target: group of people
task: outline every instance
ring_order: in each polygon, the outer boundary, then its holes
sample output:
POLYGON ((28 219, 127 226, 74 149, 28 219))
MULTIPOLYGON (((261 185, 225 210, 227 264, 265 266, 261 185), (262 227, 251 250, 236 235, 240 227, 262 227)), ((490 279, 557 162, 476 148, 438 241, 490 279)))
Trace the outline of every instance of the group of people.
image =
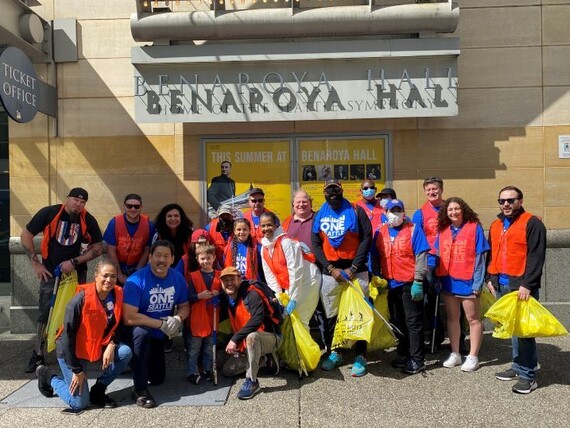
MULTIPOLYGON (((353 203, 344 198, 342 181, 332 178, 323 183, 324 203, 316 213, 312 208, 312 198, 303 189, 296 190, 292 202, 293 214, 281 222, 265 205, 265 192, 257 187, 249 192, 249 210, 244 213, 220 204, 217 217, 202 229, 196 229, 178 204, 164 206, 154 223, 142 213, 142 197, 131 193, 124 198, 124 212, 112 218, 102 235, 96 220, 84 209, 89 195, 83 188, 72 188, 64 204, 42 208, 22 231, 22 242, 40 282, 37 343, 26 371, 37 373, 40 391, 48 397, 56 393, 73 409, 81 410, 90 403, 100 407, 117 405, 104 391, 117 375, 130 365, 134 384, 131 397, 140 407, 151 408, 157 405, 147 386, 165 382, 165 343, 182 329, 187 356, 187 379, 195 384, 215 378, 216 364, 212 349, 220 320, 228 317, 232 332, 225 346, 227 357, 222 370, 228 377, 245 372, 246 378, 237 398, 251 399, 260 389, 257 377, 261 363, 276 375, 279 370, 278 349, 281 342, 280 320, 295 310, 307 329, 312 318, 318 327, 324 353, 320 368, 330 371, 342 365, 344 350, 331 348, 342 291, 348 281, 358 283, 367 297, 373 275, 387 279, 390 318, 399 339, 393 366, 410 375, 425 371, 424 342, 425 319, 437 316, 436 301, 441 290, 446 310, 451 353, 442 365, 468 372, 479 368, 478 354, 482 339, 480 296, 485 285, 497 297, 516 289, 519 299, 538 298, 546 244, 546 229, 539 218, 523 210, 523 193, 512 185, 499 190, 499 213, 486 238, 476 213, 459 197, 443 199, 443 180, 429 176, 423 185, 427 200, 410 218, 393 188, 378 190, 371 178, 361 182, 361 199, 353 203), (57 340, 57 358, 63 377, 58 376, 45 365, 44 335, 57 268, 64 274, 76 269, 80 286, 66 309, 64 323, 57 340), (89 392, 85 373, 86 363, 101 360, 103 372, 89 392), (464 361, 459 349, 463 339, 459 320, 463 311, 469 324, 470 348, 464 361), (86 263, 102 255, 102 239, 107 243, 107 258, 98 262, 93 283, 86 282, 86 263), (33 237, 43 231, 41 262, 34 251, 33 237), (288 304, 281 311, 274 299, 281 293, 288 294, 288 304)), ((513 366, 495 377, 501 380, 518 380, 512 391, 526 394, 535 389, 536 345, 534 339, 513 338, 513 366)), ((367 374, 367 341, 356 341, 351 375, 357 377, 367 374)))

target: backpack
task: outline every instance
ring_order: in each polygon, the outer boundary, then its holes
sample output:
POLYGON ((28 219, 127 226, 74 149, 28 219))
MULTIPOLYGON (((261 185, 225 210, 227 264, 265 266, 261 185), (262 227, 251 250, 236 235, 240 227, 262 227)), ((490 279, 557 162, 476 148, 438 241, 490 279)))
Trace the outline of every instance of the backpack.
POLYGON ((250 285, 248 290, 255 290, 260 296, 268 313, 268 315, 272 322, 276 325, 280 325, 284 322, 283 309, 273 290, 266 284, 262 282, 258 281, 250 281, 249 283, 250 285))

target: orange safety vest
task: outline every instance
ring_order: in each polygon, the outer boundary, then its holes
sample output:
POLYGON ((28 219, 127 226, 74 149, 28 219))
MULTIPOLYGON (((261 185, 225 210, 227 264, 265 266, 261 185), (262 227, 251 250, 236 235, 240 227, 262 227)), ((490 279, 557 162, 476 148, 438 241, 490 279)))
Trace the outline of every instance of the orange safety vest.
POLYGON ((451 227, 449 226, 439 234, 439 246, 440 260, 439 265, 436 271, 438 276, 450 276, 453 278, 466 281, 472 279, 475 270, 476 250, 476 242, 477 222, 469 222, 464 224, 457 234, 455 240, 452 239, 451 227))
POLYGON ((288 273, 287 262, 282 245, 282 239, 286 236, 281 234, 277 239, 274 245, 273 257, 269 253, 269 249, 265 246, 262 251, 263 258, 274 275, 280 287, 285 290, 288 290, 290 286, 289 271, 288 273))
MULTIPOLYGON (((263 238, 263 234, 259 225, 255 226, 253 219, 253 210, 251 209, 244 213, 244 218, 248 219, 253 230, 251 234, 258 242, 263 238)), ((270 210, 264 209, 264 213, 272 213, 270 210)))
POLYGON ((490 226, 489 235, 492 250, 491 259, 488 268, 488 272, 493 275, 504 274, 515 277, 521 277, 525 272, 526 268, 527 250, 527 225, 533 215, 527 212, 523 212, 510 226, 505 232, 502 219, 495 220, 490 226))
MULTIPOLYGON (((232 327, 232 331, 236 333, 242 329, 247 323, 250 319, 251 315, 243 301, 245 299, 238 299, 240 300, 236 303, 235 316, 230 309, 228 312, 229 314, 230 323, 232 327)), ((267 309, 270 305, 266 297, 261 290, 258 290, 254 285, 250 285, 248 289, 248 293, 253 290, 258 293, 261 298, 263 302, 264 308, 267 309)), ((238 351, 243 352, 246 348, 246 342, 244 339, 242 343, 238 344, 238 351)), ((256 331, 265 331, 264 323, 262 322, 256 331)))
MULTIPOLYGON (((255 243, 255 239, 252 238, 254 247, 248 246, 246 254, 246 270, 244 278, 248 280, 257 280, 259 275, 258 263, 257 248, 257 244, 255 243)), ((233 266, 233 256, 232 252, 233 246, 233 237, 228 242, 225 248, 224 253, 224 267, 228 267, 233 266)))
POLYGON ((377 230, 382 224, 382 215, 385 211, 377 200, 372 210, 369 207, 366 203, 364 199, 361 199, 356 202, 356 205, 360 206, 368 216, 371 223, 372 229, 373 232, 377 230))
MULTIPOLYGON (((44 228, 42 241, 41 245, 41 249, 42 259, 48 259, 49 242, 53 237, 56 233, 59 220, 65 207, 62 203, 60 210, 50 223, 44 228)), ((88 232, 85 218, 87 213, 87 212, 84 208, 80 214, 80 220, 81 234, 82 242, 87 243, 91 242, 91 237, 88 232)))
POLYGON ((388 223, 381 227, 380 232, 381 239, 377 240, 376 244, 380 257, 382 272, 383 276, 388 279, 392 279, 401 282, 410 282, 414 280, 415 268, 415 256, 412 246, 412 237, 414 224, 406 221, 397 235, 392 242, 389 232, 389 228, 388 223))
POLYGON ((427 240, 430 247, 429 254, 436 255, 435 244, 436 239, 438 232, 438 213, 429 202, 425 202, 421 207, 423 222, 423 229, 427 240))
POLYGON ((99 360, 102 356, 102 347, 107 345, 110 341, 121 320, 123 297, 123 289, 115 284, 114 289, 115 296, 114 309, 115 323, 103 338, 103 335, 108 325, 107 318, 107 313, 98 297, 95 282, 78 286, 78 292, 84 290, 84 304, 82 310, 81 321, 76 336, 76 346, 75 353, 78 358, 87 360, 91 362, 99 360))
POLYGON ((281 224, 282 229, 286 232, 288 231, 290 224, 293 219, 294 215, 292 214, 284 220, 281 224))
MULTIPOLYGON (((192 336, 199 337, 207 337, 211 335, 213 330, 213 305, 208 304, 208 300, 202 299, 191 304, 190 316, 188 318, 188 326, 192 336)), ((197 294, 207 290, 208 291, 200 270, 191 273, 190 276, 191 279, 197 294)), ((220 275, 220 271, 215 270, 214 273, 214 277, 210 291, 216 291, 220 292, 221 288, 220 275)), ((217 314, 216 325, 217 325, 219 318, 219 313, 217 314)))
POLYGON ((149 219, 147 215, 141 215, 136 232, 133 237, 129 234, 124 215, 121 214, 114 217, 115 219, 115 227, 116 247, 117 255, 119 262, 130 266, 138 264, 148 242, 150 230, 149 219))
POLYGON ((227 242, 224 238, 221 232, 217 231, 218 219, 215 219, 210 222, 210 227, 208 232, 211 240, 216 250, 216 257, 217 261, 221 264, 223 259, 224 252, 227 242))

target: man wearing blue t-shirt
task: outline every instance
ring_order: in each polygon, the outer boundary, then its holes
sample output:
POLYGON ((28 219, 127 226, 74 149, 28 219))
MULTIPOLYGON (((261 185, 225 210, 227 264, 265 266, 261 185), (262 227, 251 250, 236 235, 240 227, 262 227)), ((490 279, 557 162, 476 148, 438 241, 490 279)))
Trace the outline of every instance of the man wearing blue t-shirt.
POLYGON ((148 265, 136 272, 127 279, 124 289, 123 316, 125 325, 132 327, 132 347, 133 353, 132 364, 134 387, 131 396, 138 406, 145 408, 156 407, 156 402, 148 390, 147 386, 149 382, 155 386, 164 382, 165 374, 164 343, 166 338, 171 338, 177 333, 183 321, 189 314, 188 292, 186 282, 183 276, 170 267, 174 259, 174 247, 169 241, 159 240, 151 246, 148 265), (171 316, 173 309, 177 307, 176 315, 171 316))

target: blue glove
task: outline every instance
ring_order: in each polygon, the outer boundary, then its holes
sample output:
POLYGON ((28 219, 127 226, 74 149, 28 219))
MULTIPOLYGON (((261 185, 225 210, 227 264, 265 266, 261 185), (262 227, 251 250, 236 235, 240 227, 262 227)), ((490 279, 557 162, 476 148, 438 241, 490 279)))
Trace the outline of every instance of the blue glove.
POLYGON ((423 292, 423 283, 418 281, 414 281, 411 288, 411 297, 413 301, 418 301, 423 300, 424 293, 423 292))
POLYGON ((296 306, 296 301, 292 299, 291 299, 285 308, 285 311, 286 315, 289 315, 295 310, 296 306))

